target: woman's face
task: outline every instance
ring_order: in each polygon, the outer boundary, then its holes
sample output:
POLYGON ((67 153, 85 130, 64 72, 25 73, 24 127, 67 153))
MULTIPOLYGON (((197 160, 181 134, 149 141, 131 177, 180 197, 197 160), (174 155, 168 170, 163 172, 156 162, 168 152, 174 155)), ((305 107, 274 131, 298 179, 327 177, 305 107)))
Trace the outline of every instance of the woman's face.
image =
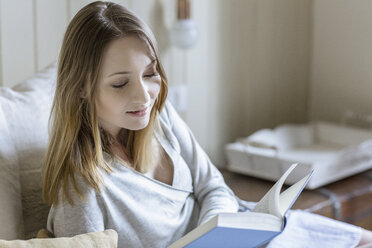
POLYGON ((111 41, 108 45, 103 55, 101 68, 96 90, 96 107, 100 125, 107 131, 116 138, 118 133, 122 128, 130 130, 139 130, 144 128, 148 125, 151 111, 160 90, 161 78, 156 69, 156 61, 150 54, 150 50, 142 40, 135 36, 128 36, 126 37, 111 41))

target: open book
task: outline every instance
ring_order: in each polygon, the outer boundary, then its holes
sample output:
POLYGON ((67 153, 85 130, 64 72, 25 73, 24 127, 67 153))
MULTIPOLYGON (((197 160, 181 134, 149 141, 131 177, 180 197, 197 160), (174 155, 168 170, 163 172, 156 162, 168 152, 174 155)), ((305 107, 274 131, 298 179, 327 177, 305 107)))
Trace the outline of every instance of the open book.
POLYGON ((275 184, 255 206, 251 212, 225 213, 219 214, 190 232, 180 239, 169 246, 168 248, 179 248, 183 247, 192 248, 205 248, 209 247, 218 248, 236 248, 240 247, 244 248, 257 247, 262 245, 269 241, 282 232, 285 227, 286 221, 285 214, 290 209, 309 180, 313 171, 281 193, 282 186, 288 176, 295 168, 298 164, 293 164, 281 177, 275 184))

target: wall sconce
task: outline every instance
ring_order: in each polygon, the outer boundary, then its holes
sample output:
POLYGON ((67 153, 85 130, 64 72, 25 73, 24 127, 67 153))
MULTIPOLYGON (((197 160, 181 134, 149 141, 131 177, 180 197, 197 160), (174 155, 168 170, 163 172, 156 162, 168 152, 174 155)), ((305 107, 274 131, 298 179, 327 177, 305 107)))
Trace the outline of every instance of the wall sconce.
POLYGON ((195 23, 190 17, 190 0, 177 0, 177 20, 170 32, 170 38, 171 44, 179 48, 183 49, 187 49, 192 47, 195 45, 198 38, 198 31, 195 23))

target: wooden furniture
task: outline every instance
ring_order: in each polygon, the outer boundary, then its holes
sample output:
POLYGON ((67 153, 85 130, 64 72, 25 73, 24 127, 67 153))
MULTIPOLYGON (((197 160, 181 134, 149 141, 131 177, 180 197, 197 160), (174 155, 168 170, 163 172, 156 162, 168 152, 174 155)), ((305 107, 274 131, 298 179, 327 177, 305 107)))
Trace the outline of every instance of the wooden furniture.
MULTIPOLYGON (((301 209, 363 227, 372 231, 372 170, 367 171, 314 190, 304 190, 291 209, 301 209)), ((251 201, 258 201, 271 188, 274 183, 269 181, 235 173, 225 170, 221 170, 227 184, 235 193, 239 197, 244 200, 251 201)))

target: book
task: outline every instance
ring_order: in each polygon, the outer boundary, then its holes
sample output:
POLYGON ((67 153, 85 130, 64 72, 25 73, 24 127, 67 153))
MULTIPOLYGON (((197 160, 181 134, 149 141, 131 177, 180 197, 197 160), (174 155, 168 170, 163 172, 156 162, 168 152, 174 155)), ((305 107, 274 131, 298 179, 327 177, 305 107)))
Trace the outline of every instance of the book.
POLYGON ((207 248, 211 247, 216 248, 243 248, 258 247, 268 242, 284 230, 286 223, 286 213, 292 206, 308 182, 313 172, 313 170, 299 181, 282 192, 281 191, 284 183, 290 173, 296 168, 297 164, 293 164, 280 178, 255 206, 250 212, 226 213, 221 213, 212 218, 208 221, 200 225, 172 244, 167 248, 207 248))

